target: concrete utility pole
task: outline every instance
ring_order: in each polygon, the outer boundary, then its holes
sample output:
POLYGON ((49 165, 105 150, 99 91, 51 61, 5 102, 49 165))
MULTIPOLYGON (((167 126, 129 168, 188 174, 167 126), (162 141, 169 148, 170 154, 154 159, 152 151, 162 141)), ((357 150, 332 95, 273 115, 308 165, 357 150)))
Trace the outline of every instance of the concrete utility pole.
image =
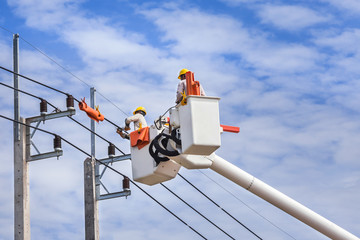
MULTIPOLYGON (((131 159, 130 154, 118 156, 115 156, 115 147, 110 152, 110 148, 114 147, 113 145, 108 147, 108 158, 100 159, 99 160, 104 166, 104 167, 100 175, 100 163, 95 160, 95 151, 96 143, 95 138, 96 126, 94 120, 90 120, 91 122, 91 152, 92 158, 87 158, 84 162, 84 191, 85 213, 85 240, 99 240, 99 228, 98 209, 98 205, 99 201, 108 199, 121 197, 125 197, 130 196, 131 192, 129 188, 129 184, 128 179, 123 179, 123 191, 117 192, 110 192, 101 181, 101 179, 105 172, 108 164, 113 163, 118 161, 122 161, 131 159), (100 189, 101 185, 107 193, 105 194, 101 194, 100 189)), ((95 96, 96 90, 95 88, 90 88, 90 107, 95 109, 96 95, 95 96)))
MULTIPOLYGON (((29 194, 29 187, 28 166, 26 152, 26 131, 24 126, 14 122, 14 133, 13 131, 14 139, 14 240, 30 240, 30 217, 29 194)), ((19 35, 15 34, 13 37, 13 69, 15 73, 19 73, 19 35)), ((25 119, 20 119, 19 91, 14 90, 14 120, 25 123, 25 119)), ((18 75, 14 74, 14 88, 19 89, 19 80, 18 75)))
MULTIPOLYGON (((94 160, 95 156, 95 150, 96 146, 95 141, 95 134, 91 132, 91 154, 93 158, 87 158, 84 162, 84 190, 85 212, 85 240, 99 240, 99 231, 98 208, 98 200, 100 193, 100 187, 98 182, 99 168, 98 163, 94 160)), ((94 109, 95 107, 95 88, 90 88, 90 107, 94 109)), ((91 120, 91 129, 94 133, 96 130, 95 120, 91 120)))

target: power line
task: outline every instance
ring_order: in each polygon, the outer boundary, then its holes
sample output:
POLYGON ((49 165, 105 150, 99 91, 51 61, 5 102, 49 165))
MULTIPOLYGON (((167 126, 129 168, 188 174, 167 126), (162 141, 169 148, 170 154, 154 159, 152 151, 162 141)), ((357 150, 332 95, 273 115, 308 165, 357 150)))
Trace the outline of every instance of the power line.
POLYGON ((179 173, 178 174, 179 176, 195 189, 204 196, 216 206, 222 210, 224 212, 238 223, 255 236, 259 239, 263 239, 256 234, 256 233, 251 230, 237 219, 224 209, 222 207, 209 197, 203 192, 199 189, 193 184, 183 176, 179 173))
MULTIPOLYGON (((37 51, 48 59, 62 69, 73 77, 81 82, 91 88, 93 86, 91 86, 83 80, 75 75, 71 71, 64 67, 44 52, 34 45, 32 44, 21 36, 19 34, 19 38, 22 40, 37 51)), ((110 103, 123 113, 126 117, 127 116, 129 115, 126 113, 109 99, 104 95, 100 92, 97 93, 110 103)), ((15 33, 4 27, 0 26, 2 29, 12 34, 16 34, 15 33)))
POLYGON ((115 145, 111 142, 95 132, 90 129, 81 123, 70 116, 69 117, 69 118, 84 128, 90 132, 94 134, 98 137, 107 142, 110 144, 114 145, 114 147, 118 150, 124 155, 125 155, 125 153, 115 145))
MULTIPOLYGON (((33 79, 23 75, 15 72, 11 70, 4 67, 0 66, 0 68, 8 72, 16 75, 33 82, 45 87, 46 87, 52 90, 63 94, 67 96, 71 95, 60 90, 55 88, 42 83, 33 79)), ((79 102, 78 99, 77 101, 79 102)))
MULTIPOLYGON (((2 115, 0 115, 0 117, 8 120, 11 121, 18 123, 27 127, 33 128, 37 130, 51 135, 60 137, 63 141, 89 157, 93 158, 96 162, 105 166, 123 177, 128 177, 124 174, 120 172, 112 167, 105 164, 77 146, 64 138, 52 132, 36 127, 26 124, 22 122, 18 121, 15 120, 2 115)), ((135 182, 129 178, 129 181, 145 194, 162 207, 172 215, 197 234, 204 239, 208 239, 201 234, 199 232, 189 225, 183 220, 178 216, 166 207, 161 203, 154 197, 142 188, 135 182)))
POLYGON ((16 34, 14 33, 8 29, 2 26, 0 26, 0 28, 12 34, 16 34))
MULTIPOLYGON (((99 135, 78 121, 73 118, 69 116, 69 118, 81 126, 97 136, 103 140, 109 143, 109 144, 113 144, 111 142, 99 135)), ((16 89, 8 85, 4 84, 0 82, 0 84, 10 88, 12 89, 23 93, 39 99, 42 100, 42 98, 19 89, 16 89)), ((176 194, 169 189, 163 185, 166 189, 167 189, 173 194, 178 197, 176 194)), ((114 145, 122 154, 126 154, 118 148, 114 145)), ((49 134, 51 134, 50 132, 44 131, 45 132, 49 134)), ((202 215, 203 217, 209 221, 207 218, 202 215)), ((53 108, 57 109, 56 107, 53 108)), ((185 203, 188 205, 190 204, 185 203)), ((199 211, 194 210, 197 212, 199 211)), ((50 105, 53 106, 55 105, 50 105)), ((40 128, 39 130, 41 131, 40 128)), ((212 223, 211 220, 210 222, 212 223)))
MULTIPOLYGON (((71 120, 75 122, 84 128, 110 144, 114 145, 114 147, 118 150, 124 155, 126 154, 122 151, 122 150, 117 147, 111 142, 95 132, 90 129, 81 123, 70 116, 68 116, 71 120)), ((6 84, 0 82, 0 85, 2 85, 6 87, 10 88, 16 91, 18 91, 24 94, 26 94, 32 97, 36 98, 40 100, 44 100, 44 99, 38 96, 32 94, 28 92, 18 89, 15 88, 6 84)), ((53 107, 56 110, 54 111, 59 111, 59 108, 58 108, 49 102, 47 100, 46 103, 53 107)))
MULTIPOLYGON (((89 87, 93 87, 78 77, 69 70, 60 64, 41 50, 19 35, 19 38, 29 45, 62 69, 69 74, 89 87)), ((47 85, 25 76, 14 72, 1 66, 0 68, 4 70, 24 78, 38 84, 58 92, 68 96, 71 95, 62 91, 47 85)), ((113 144, 112 143, 93 131, 71 117, 68 117, 78 124, 97 136, 107 142, 113 144)), ((251 232, 253 232, 245 226, 219 206, 208 197, 189 182, 192 186, 205 196, 216 205, 238 222, 251 232)), ((126 113, 100 92, 98 90, 98 94, 100 95, 114 106, 119 110, 125 115, 128 116, 128 114, 126 113)), ((13 89, 28 95, 39 99, 40 100, 44 100, 41 98, 21 90, 17 89, 5 84, 1 83, 0 84, 13 89)), ((280 228, 275 225, 267 219, 260 215, 262 217, 276 227, 294 239, 292 236, 285 232, 280 228)), ((120 128, 120 127, 105 117, 104 120, 117 127, 120 128)), ((0 26, 0 28, 10 33, 15 34, 15 33, 4 27, 0 26)), ((46 102, 56 110, 60 110, 58 108, 51 104, 52 103, 46 102)), ((119 148, 114 145, 116 149, 118 149, 122 154, 126 154, 119 149, 119 148)), ((78 99, 74 98, 77 102, 81 102, 78 99)), ((261 238, 254 233, 260 240, 261 238)), ((163 115, 165 115, 169 108, 163 115)), ((70 141, 67 143, 71 145, 70 141)), ((65 142, 67 141, 62 138, 65 142)), ((185 182, 187 180, 184 178, 185 182)), ((254 211, 258 214, 256 211, 252 209, 254 211)), ((52 133, 46 132, 50 134, 52 133)))
POLYGON ((201 213, 189 204, 179 196, 167 187, 162 183, 160 183, 161 185, 175 196, 189 207, 198 214, 210 223, 221 231, 229 237, 234 240, 236 239, 230 235, 225 231, 201 213))
MULTIPOLYGON (((80 81, 86 85, 91 88, 93 86, 91 86, 80 78, 78 77, 69 70, 68 69, 64 67, 56 61, 41 50, 29 42, 25 39, 20 36, 18 37, 21 39, 36 50, 40 53, 58 66, 66 72, 72 76, 76 79, 80 81)), ((125 115, 128 116, 125 112, 116 105, 109 99, 102 94, 101 92, 97 91, 99 95, 100 95, 106 100, 113 105, 125 115)))
MULTIPOLYGON (((90 129, 88 128, 84 125, 70 116, 69 117, 70 119, 81 126, 97 136, 110 144, 112 144, 111 142, 101 136, 90 129)), ((19 89, 16 89, 8 85, 4 84, 0 82, 0 84, 10 88, 14 90, 28 95, 38 99, 43 100, 42 98, 19 89)), ((163 186, 173 194, 178 197, 175 193, 163 185, 163 186)), ((213 224, 212 222, 203 215, 200 212, 201 217, 202 216, 211 223, 213 224)), ((182 201, 184 202, 198 213, 199 213, 197 210, 196 210, 183 200, 182 201)), ((126 154, 118 148, 114 145, 116 149, 118 149, 122 154, 126 154)), ((57 109, 55 106, 50 103, 46 102, 50 105, 57 109)), ((218 227, 220 230, 224 232, 223 230, 216 225, 214 223, 214 226, 218 227)), ((49 133, 50 135, 50 132, 46 132, 49 133)))
MULTIPOLYGON (((58 92, 67 96, 73 95, 66 93, 58 89, 45 84, 28 77, 21 74, 15 72, 11 70, 4 67, 0 66, 0 69, 2 69, 8 72, 16 75, 33 82, 50 89, 54 91, 58 92)), ((105 120, 111 124, 118 128, 122 128, 108 119, 106 118, 103 119, 105 120)), ((74 97, 73 97, 75 101, 77 101, 78 103, 82 102, 74 97)))
MULTIPOLYGON (((11 71, 11 70, 4 67, 0 66, 0 69, 2 69, 8 72, 19 76, 23 78, 55 91, 70 97, 71 94, 67 93, 53 87, 47 85, 28 77, 18 73, 11 71)), ((246 206, 271 224, 290 237, 294 239, 296 239, 295 238, 263 216, 255 210, 253 209, 228 191, 231 194, 246 206)), ((0 86, 1 85, 23 93, 40 100, 43 100, 43 98, 34 95, 25 91, 21 90, 0 82, 0 86)), ((93 133, 100 138, 107 142, 112 144, 112 143, 93 131, 71 117, 68 117, 72 120, 84 128, 93 133)), ((105 117, 104 120, 118 128, 122 128, 117 125, 105 117)), ((60 110, 52 104, 48 102, 46 103, 53 107, 56 111, 60 110)), ((200 171, 203 174, 218 185, 223 188, 223 187, 210 178, 206 175, 200 171)), ((119 150, 122 154, 126 154, 125 153, 113 144, 117 150, 119 150)), ((74 101, 81 102, 75 98, 74 97, 74 101)), ((166 113, 170 108, 165 112, 166 113)), ((246 226, 243 227, 247 228, 246 226)))
POLYGON ((198 171, 205 176, 210 180, 213 182, 225 191, 231 195, 240 202, 259 216, 268 222, 276 228, 293 239, 297 240, 295 238, 284 230, 278 226, 274 223, 272 222, 264 216, 262 215, 257 211, 244 202, 234 194, 230 191, 225 188, 220 184, 201 171, 199 169, 198 171))

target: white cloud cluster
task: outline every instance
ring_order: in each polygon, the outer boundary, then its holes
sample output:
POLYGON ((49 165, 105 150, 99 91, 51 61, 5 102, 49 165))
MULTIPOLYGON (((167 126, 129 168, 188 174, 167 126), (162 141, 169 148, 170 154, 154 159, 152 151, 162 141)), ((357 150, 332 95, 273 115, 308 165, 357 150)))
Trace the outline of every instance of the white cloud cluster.
POLYGON ((261 19, 261 22, 265 24, 272 24, 277 27, 281 29, 287 30, 294 31, 300 30, 317 24, 327 22, 332 19, 326 16, 315 11, 305 7, 292 5, 274 5, 266 4, 261 6, 260 7, 258 13, 261 19))
POLYGON ((349 13, 354 14, 356 15, 360 13, 360 5, 359 1, 355 0, 345 0, 341 1, 331 0, 323 0, 321 1, 326 2, 332 5, 337 8, 344 10, 349 13))

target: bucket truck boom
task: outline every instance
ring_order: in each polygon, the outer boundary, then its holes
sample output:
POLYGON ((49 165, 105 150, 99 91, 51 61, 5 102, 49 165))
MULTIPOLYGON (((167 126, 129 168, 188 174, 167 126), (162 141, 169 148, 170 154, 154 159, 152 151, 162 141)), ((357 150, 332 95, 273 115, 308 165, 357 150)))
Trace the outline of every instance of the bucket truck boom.
POLYGON ((337 240, 359 240, 359 238, 296 201, 251 175, 242 170, 238 167, 216 155, 215 151, 220 147, 221 143, 220 134, 225 130, 232 132, 237 132, 236 128, 220 125, 219 114, 219 98, 213 97, 191 95, 186 97, 186 105, 180 104, 170 110, 170 118, 168 122, 165 118, 160 118, 155 122, 155 126, 151 126, 149 133, 150 143, 140 149, 135 146, 131 147, 133 176, 134 180, 145 184, 152 185, 175 178, 181 166, 190 169, 200 169, 209 168, 268 202, 330 238, 337 240))

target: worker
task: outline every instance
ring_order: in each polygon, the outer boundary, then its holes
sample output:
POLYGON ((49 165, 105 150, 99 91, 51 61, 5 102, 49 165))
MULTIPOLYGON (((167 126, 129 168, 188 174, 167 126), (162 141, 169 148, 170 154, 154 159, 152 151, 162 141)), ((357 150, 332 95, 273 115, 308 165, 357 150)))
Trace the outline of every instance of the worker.
MULTIPOLYGON (((124 130, 126 131, 130 130, 130 123, 133 122, 134 124, 134 131, 139 129, 147 127, 147 125, 146 121, 144 117, 146 114, 146 110, 145 108, 140 106, 141 107, 136 108, 134 112, 133 111, 133 116, 131 116, 125 119, 125 125, 124 130)), ((122 138, 129 139, 129 134, 123 131, 123 129, 119 128, 118 127, 117 132, 122 138)))
MULTIPOLYGON (((185 74, 190 70, 186 69, 182 69, 179 73, 178 79, 180 79, 180 82, 178 83, 176 97, 176 101, 174 101, 178 104, 182 101, 183 97, 183 92, 186 96, 187 95, 186 86, 186 78, 185 74)), ((200 85, 200 94, 201 96, 205 96, 206 95, 204 89, 203 90, 201 83, 200 85)))

